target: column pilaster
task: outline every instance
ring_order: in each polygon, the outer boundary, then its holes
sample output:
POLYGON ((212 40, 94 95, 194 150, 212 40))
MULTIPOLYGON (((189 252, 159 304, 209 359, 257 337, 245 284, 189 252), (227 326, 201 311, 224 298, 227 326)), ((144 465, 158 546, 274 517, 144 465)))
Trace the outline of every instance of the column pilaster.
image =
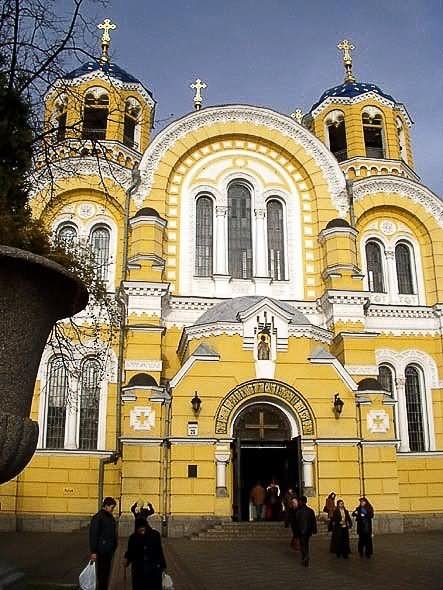
POLYGON ((396 385, 398 401, 398 418, 399 424, 398 424, 400 443, 400 452, 410 452, 409 439, 407 413, 406 399, 405 392, 405 381, 406 381, 404 377, 400 377, 396 379, 396 385))

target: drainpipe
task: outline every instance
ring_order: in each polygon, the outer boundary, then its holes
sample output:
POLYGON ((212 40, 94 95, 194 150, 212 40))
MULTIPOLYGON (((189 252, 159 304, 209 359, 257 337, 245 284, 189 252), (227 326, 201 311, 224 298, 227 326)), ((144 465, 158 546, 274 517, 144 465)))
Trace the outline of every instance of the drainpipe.
POLYGON ((170 502, 169 485, 170 449, 171 445, 170 439, 171 429, 172 392, 172 391, 168 381, 165 386, 165 400, 164 404, 165 408, 165 418, 164 435, 162 443, 162 502, 161 525, 161 533, 164 538, 168 536, 169 515, 170 511, 169 500, 170 502))
MULTIPOLYGON (((103 496, 105 465, 112 463, 116 464, 121 455, 121 392, 123 383, 124 365, 124 356, 127 328, 127 310, 123 285, 127 278, 128 271, 127 269, 129 238, 129 216, 131 196, 141 182, 140 173, 138 169, 132 170, 132 181, 130 186, 127 190, 125 195, 123 239, 122 276, 119 287, 116 294, 116 300, 120 306, 121 313, 119 335, 117 370, 116 397, 116 427, 114 451, 108 456, 100 459, 99 466, 98 491, 98 507, 101 508, 103 496)), ((121 501, 119 507, 121 511, 121 501)))
POLYGON ((362 429, 361 418, 362 420, 361 411, 361 404, 357 398, 357 412, 358 430, 358 434, 359 442, 357 443, 358 449, 359 474, 360 480, 360 495, 365 497, 365 481, 364 458, 364 452, 362 438, 362 429))

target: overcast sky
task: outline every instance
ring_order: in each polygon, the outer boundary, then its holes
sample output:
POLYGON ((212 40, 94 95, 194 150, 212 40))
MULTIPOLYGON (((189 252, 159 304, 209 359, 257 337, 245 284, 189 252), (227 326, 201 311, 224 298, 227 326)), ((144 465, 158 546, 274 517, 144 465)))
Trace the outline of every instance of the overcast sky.
POLYGON ((158 103, 156 114, 158 132, 165 124, 164 120, 171 114, 176 118, 193 109, 192 92, 188 85, 198 76, 208 83, 204 105, 243 103, 266 106, 283 113, 290 113, 297 106, 306 112, 325 89, 343 82, 343 66, 336 44, 343 38, 351 39, 358 48, 354 52, 354 71, 358 80, 375 83, 405 105, 415 123, 412 132, 416 170, 425 185, 443 196, 443 87, 442 78, 443 0, 354 0, 343 2, 332 0, 139 0, 111 0, 107 9, 98 13, 98 17, 108 17, 119 26, 113 33, 111 52, 116 63, 140 79, 153 93, 158 103))

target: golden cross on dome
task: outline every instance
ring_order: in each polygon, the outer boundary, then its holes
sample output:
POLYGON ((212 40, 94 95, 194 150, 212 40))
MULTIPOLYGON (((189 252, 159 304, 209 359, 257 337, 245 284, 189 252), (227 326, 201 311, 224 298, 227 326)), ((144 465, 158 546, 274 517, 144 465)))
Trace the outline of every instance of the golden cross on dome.
POLYGON ((109 54, 108 54, 111 38, 109 32, 117 28, 116 24, 112 23, 109 18, 105 18, 103 22, 97 25, 97 29, 104 30, 101 38, 102 54, 100 60, 103 62, 109 62, 109 54))
POLYGON ((200 110, 201 109, 202 101, 201 90, 205 89, 207 88, 207 84, 203 82, 198 78, 194 81, 196 82, 192 84, 191 83, 190 88, 195 90, 194 102, 194 106, 196 110, 200 110))
POLYGON ((343 52, 343 60, 345 68, 346 74, 345 79, 345 83, 355 82, 356 80, 352 72, 352 58, 351 51, 355 49, 355 46, 349 41, 346 39, 337 44, 337 48, 343 52))

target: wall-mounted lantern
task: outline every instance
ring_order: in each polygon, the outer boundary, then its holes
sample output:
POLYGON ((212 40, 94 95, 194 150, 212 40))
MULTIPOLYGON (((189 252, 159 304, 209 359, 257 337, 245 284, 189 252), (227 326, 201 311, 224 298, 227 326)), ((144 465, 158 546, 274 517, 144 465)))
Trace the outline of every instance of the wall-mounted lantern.
POLYGON ((200 412, 202 401, 199 397, 197 391, 195 391, 194 396, 191 401, 192 408, 194 412, 196 415, 200 412))
POLYGON ((334 403, 333 401, 334 411, 338 418, 341 414, 343 409, 344 403, 342 399, 340 398, 338 393, 336 393, 334 397, 334 403))

